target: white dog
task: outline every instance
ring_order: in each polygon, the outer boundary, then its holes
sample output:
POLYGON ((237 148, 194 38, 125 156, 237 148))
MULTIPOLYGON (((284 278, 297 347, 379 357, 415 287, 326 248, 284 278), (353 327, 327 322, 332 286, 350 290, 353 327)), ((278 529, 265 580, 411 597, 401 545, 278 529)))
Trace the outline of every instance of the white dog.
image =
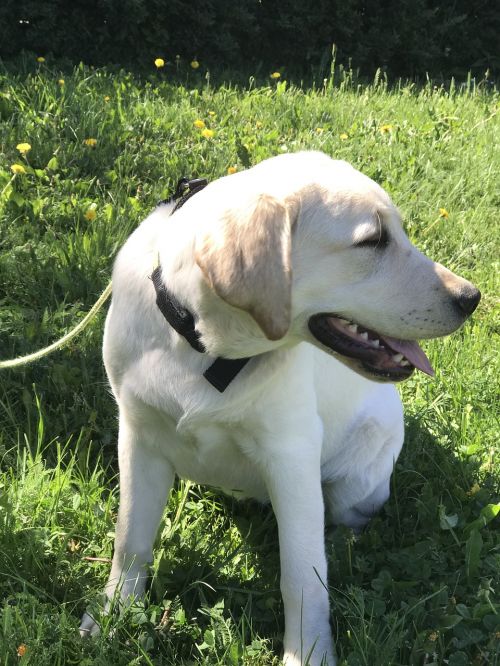
MULTIPOLYGON (((330 625, 324 536, 325 508, 332 522, 360 529, 388 498, 391 473, 403 442, 403 408, 393 383, 407 378, 416 367, 432 375, 430 364, 415 340, 446 335, 457 329, 478 305, 480 294, 474 286, 421 254, 409 241, 401 227, 398 212, 382 188, 344 162, 314 151, 273 157, 244 172, 217 180, 190 198, 172 215, 173 205, 160 205, 131 236, 118 256, 113 275, 113 299, 105 327, 104 362, 119 409, 120 502, 113 565, 105 593, 124 602, 143 594, 155 536, 175 475, 225 489, 234 495, 271 502, 278 521, 282 592, 285 616, 284 658, 287 665, 336 663, 330 625)), ((81 627, 82 636, 99 630, 94 619, 85 614, 81 627)))

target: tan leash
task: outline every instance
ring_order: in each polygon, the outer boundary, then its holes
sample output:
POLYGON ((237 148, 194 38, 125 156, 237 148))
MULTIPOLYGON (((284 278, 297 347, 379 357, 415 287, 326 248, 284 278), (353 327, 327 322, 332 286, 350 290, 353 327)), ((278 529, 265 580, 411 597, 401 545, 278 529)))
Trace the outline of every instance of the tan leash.
POLYGON ((64 346, 85 329, 104 304, 111 294, 112 290, 112 283, 111 280, 107 286, 91 309, 77 325, 61 338, 48 346, 34 353, 12 359, 0 361, 0 369, 12 368, 26 365, 36 361, 48 355, 54 351, 64 346))

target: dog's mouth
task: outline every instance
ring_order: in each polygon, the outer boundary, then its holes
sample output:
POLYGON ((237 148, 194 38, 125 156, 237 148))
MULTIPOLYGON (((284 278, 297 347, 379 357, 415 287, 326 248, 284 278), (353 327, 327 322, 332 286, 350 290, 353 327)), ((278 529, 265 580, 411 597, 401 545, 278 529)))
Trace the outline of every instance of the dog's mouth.
POLYGON ((357 361, 354 369, 364 375, 367 374, 380 381, 388 381, 393 382, 402 381, 408 378, 416 368, 429 375, 434 377, 434 372, 427 357, 416 341, 404 340, 394 338, 380 334, 361 325, 332 314, 322 314, 312 315, 308 322, 309 328, 314 337, 323 345, 337 354, 347 359, 357 361))

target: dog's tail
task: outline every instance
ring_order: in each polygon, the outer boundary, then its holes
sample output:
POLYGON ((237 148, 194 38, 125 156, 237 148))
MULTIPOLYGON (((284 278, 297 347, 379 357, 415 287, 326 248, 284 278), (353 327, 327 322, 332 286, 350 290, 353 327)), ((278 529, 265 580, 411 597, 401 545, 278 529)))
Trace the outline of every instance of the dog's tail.
POLYGON ((85 329, 104 304, 111 294, 112 290, 111 280, 107 286, 91 309, 78 324, 61 338, 48 346, 36 352, 23 356, 8 360, 0 361, 0 370, 2 369, 23 366, 36 361, 48 355, 54 351, 64 346, 85 329))

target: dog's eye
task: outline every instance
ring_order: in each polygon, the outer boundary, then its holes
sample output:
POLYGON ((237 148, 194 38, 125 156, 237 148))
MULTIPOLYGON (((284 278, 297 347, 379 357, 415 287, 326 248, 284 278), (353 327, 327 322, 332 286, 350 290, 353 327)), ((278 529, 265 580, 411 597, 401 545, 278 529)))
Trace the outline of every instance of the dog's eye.
POLYGON ((357 243, 355 245, 356 248, 364 248, 385 249, 389 243, 389 237, 386 232, 382 232, 382 234, 372 237, 368 238, 357 243))

